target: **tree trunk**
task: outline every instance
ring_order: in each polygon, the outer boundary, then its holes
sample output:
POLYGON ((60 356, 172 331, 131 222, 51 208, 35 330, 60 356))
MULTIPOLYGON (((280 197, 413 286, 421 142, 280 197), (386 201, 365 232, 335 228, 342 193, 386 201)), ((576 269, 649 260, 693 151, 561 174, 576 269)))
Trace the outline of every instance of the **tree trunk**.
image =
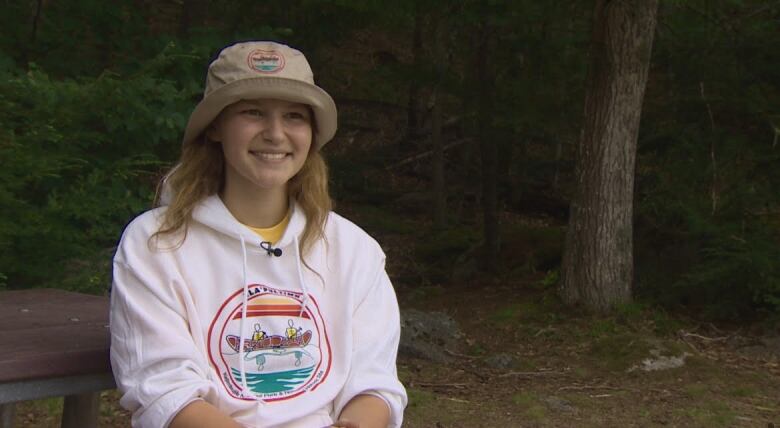
POLYGON ((39 25, 41 19, 41 15, 44 1, 42 0, 36 0, 36 8, 33 20, 30 39, 31 41, 31 45, 34 47, 37 41, 37 37, 39 25))
POLYGON ((432 22, 434 42, 433 53, 436 66, 437 80, 433 92, 431 117, 431 135, 432 149, 434 154, 432 169, 433 186, 434 228, 443 229, 446 225, 446 206, 447 192, 445 178, 445 165, 444 144, 442 134, 442 112, 443 94, 442 87, 445 73, 447 68, 446 41, 447 32, 445 25, 446 16, 433 15, 432 22))
POLYGON ((432 148, 434 154, 432 169, 433 179, 434 227, 440 229, 446 227, 446 194, 445 171, 444 165, 445 161, 442 137, 442 115, 441 96, 440 89, 436 88, 434 95, 434 99, 432 109, 432 134, 431 136, 432 148))
POLYGON ((482 190, 483 234, 484 243, 483 260, 485 269, 494 274, 498 269, 499 241, 498 207, 497 188, 497 144, 493 137, 492 111, 493 105, 493 83, 494 78, 491 74, 489 61, 490 55, 490 30, 487 22, 482 22, 477 35, 477 47, 474 51, 474 66, 477 71, 476 75, 478 91, 476 95, 478 106, 478 127, 481 168, 482 190))
POLYGON ((192 26, 193 14, 193 9, 196 5, 190 0, 183 0, 181 4, 181 13, 179 22, 178 35, 180 39, 185 39, 189 36, 190 30, 192 26))
MULTIPOLYGON (((401 152, 411 150, 412 143, 420 134, 420 119, 422 111, 421 88, 420 79, 411 79, 409 90, 407 117, 407 125, 406 138, 401 140, 401 152)), ((413 62, 414 69, 420 69, 422 63, 423 49, 422 33, 423 19, 424 18, 420 2, 415 2, 415 8, 414 27, 412 44, 413 62)))
POLYGON ((586 97, 582 132, 577 152, 576 180, 577 188, 572 200, 562 270, 561 296, 567 304, 581 304, 592 310, 605 312, 617 305, 630 301, 633 275, 633 195, 636 149, 642 102, 646 85, 659 0, 597 0, 594 14, 589 81, 586 97))
POLYGON ((22 47, 21 51, 22 53, 20 63, 27 66, 31 58, 31 52, 34 52, 36 48, 38 31, 41 19, 42 19, 42 12, 44 5, 44 0, 37 0, 35 4, 35 9, 33 17, 29 44, 22 47))
MULTIPOLYGON (((203 24, 204 17, 208 15, 209 2, 205 0, 183 0, 181 3, 181 12, 179 17, 178 30, 178 36, 183 39, 185 39, 190 36, 192 30, 203 24)), ((236 7, 240 8, 246 11, 248 6, 238 4, 236 7)), ((237 25, 234 20, 233 25, 234 25, 233 29, 234 33, 237 25)))

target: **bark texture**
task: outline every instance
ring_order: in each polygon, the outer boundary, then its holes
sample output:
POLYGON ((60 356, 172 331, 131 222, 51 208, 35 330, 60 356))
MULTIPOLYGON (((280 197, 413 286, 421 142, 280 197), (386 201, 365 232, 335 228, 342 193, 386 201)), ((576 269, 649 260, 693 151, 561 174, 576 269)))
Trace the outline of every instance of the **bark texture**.
POLYGON ((603 312, 631 300, 633 273, 633 196, 636 150, 642 103, 647 79, 659 0, 597 0, 594 13, 589 84, 586 95, 582 132, 577 150, 576 189, 572 199, 562 269, 561 296, 567 304, 580 304, 592 310, 603 312))
MULTIPOLYGON (((409 90, 407 113, 407 125, 406 138, 400 140, 402 152, 408 150, 413 141, 421 134, 422 97, 422 87, 420 79, 411 79, 409 90)), ((422 30, 424 18, 422 9, 418 1, 415 5, 414 27, 412 44, 413 60, 413 65, 414 69, 419 69, 422 67, 423 55, 423 43, 422 30)))
POLYGON ((444 146, 442 136, 442 115, 441 96, 440 92, 436 90, 436 96, 432 108, 432 133, 431 138, 433 154, 432 177, 433 175, 433 186, 434 228, 443 229, 446 225, 446 200, 447 192, 445 180, 445 165, 444 146))
MULTIPOLYGON (((489 60, 490 56, 492 31, 487 22, 483 21, 480 25, 476 38, 477 47, 474 51, 474 65, 477 83, 478 125, 479 145, 481 169, 483 228, 484 247, 482 253, 482 260, 486 271, 493 273, 498 270, 498 258, 500 246, 499 235, 498 201, 497 188, 497 169, 498 165, 497 144, 493 138, 492 121, 494 78, 489 60)), ((482 14, 487 17, 487 12, 482 14)))
POLYGON ((445 166, 444 143, 442 133, 442 111, 443 95, 442 86, 445 72, 447 68, 446 39, 447 30, 445 26, 445 20, 436 15, 432 26, 434 30, 434 58, 436 62, 436 68, 437 80, 433 92, 432 106, 431 135, 432 148, 433 152, 432 177, 433 186, 434 228, 443 229, 446 225, 447 206, 446 208, 447 192, 445 177, 445 166))

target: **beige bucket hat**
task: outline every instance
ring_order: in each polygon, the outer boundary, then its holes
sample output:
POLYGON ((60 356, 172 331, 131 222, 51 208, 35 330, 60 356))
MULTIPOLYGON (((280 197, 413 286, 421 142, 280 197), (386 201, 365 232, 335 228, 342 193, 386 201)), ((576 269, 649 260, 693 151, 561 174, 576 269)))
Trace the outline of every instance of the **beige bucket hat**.
POLYGON ((254 41, 234 44, 223 49, 216 60, 211 63, 208 69, 206 84, 203 98, 191 113, 182 142, 187 144, 199 136, 226 106, 245 99, 273 98, 310 105, 313 110, 316 123, 315 146, 317 150, 334 137, 337 127, 337 110, 334 102, 330 95, 314 83, 313 73, 305 57, 301 52, 283 44, 267 41, 254 41))

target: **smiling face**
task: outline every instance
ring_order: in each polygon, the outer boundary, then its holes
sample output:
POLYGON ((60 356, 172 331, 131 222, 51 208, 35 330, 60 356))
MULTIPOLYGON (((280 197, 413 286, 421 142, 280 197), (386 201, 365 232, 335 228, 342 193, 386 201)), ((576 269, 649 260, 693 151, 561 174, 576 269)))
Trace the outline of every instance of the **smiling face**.
POLYGON ((273 99, 260 99, 262 100, 240 101, 225 108, 206 133, 210 139, 221 143, 225 161, 225 192, 235 193, 237 191, 243 194, 273 191, 286 192, 287 182, 300 171, 308 155, 312 141, 312 119, 309 107, 303 104, 273 99))

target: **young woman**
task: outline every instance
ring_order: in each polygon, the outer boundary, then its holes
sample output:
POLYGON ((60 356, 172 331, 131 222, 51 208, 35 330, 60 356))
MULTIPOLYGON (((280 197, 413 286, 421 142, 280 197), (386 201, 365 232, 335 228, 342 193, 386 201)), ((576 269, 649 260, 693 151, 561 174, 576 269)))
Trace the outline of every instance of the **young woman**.
POLYGON ((118 387, 123 394, 119 404, 131 411, 134 427, 302 427, 400 427, 407 397, 397 377, 395 363, 400 332, 397 300, 384 268, 384 255, 378 244, 354 224, 330 211, 327 170, 319 151, 336 133, 337 112, 332 98, 314 83, 310 66, 301 52, 273 42, 245 42, 226 47, 209 67, 204 97, 191 114, 184 136, 181 159, 163 180, 159 207, 140 215, 127 226, 115 255, 111 304, 111 362, 118 387))

